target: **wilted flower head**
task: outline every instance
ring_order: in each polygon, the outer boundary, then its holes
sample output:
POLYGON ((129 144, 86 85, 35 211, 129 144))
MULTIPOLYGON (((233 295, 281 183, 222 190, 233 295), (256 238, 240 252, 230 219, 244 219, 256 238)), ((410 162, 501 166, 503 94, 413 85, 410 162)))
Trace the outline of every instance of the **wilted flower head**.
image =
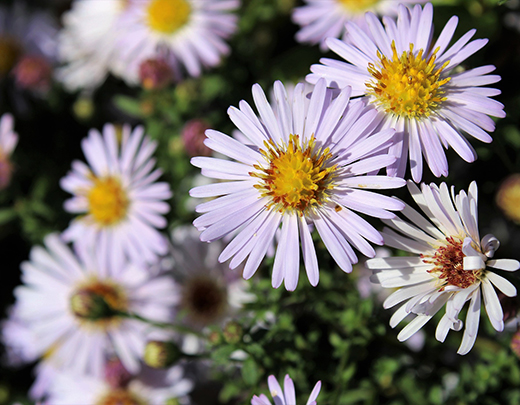
POLYGON ((366 262, 367 267, 374 270, 373 281, 387 288, 399 288, 386 299, 383 305, 386 309, 405 301, 391 318, 390 324, 393 328, 410 314, 416 317, 397 335, 400 341, 407 340, 420 329, 439 311, 445 306, 446 312, 437 326, 436 335, 437 340, 444 341, 450 329, 458 331, 463 328, 463 322, 457 318, 465 304, 469 301, 464 333, 458 354, 466 354, 471 350, 477 337, 480 315, 482 295, 490 322, 497 331, 502 331, 504 327, 502 308, 495 287, 508 297, 515 296, 517 292, 513 284, 492 270, 516 271, 520 266, 519 261, 507 259, 492 259, 500 244, 492 234, 479 237, 477 210, 477 187, 475 182, 471 183, 468 193, 461 191, 457 196, 451 188, 451 195, 445 182, 439 186, 422 184, 421 191, 411 180, 407 185, 412 196, 427 218, 422 217, 415 209, 407 205, 401 213, 407 220, 397 218, 383 221, 389 226, 382 231, 386 245, 409 252, 416 256, 371 259, 366 262))
POLYGON ((148 90, 156 90, 164 88, 171 84, 174 79, 174 73, 170 65, 162 58, 154 58, 150 59, 144 60, 139 67, 139 76, 141 85, 148 90))
POLYGON ((205 131, 210 128, 209 124, 203 119, 192 119, 185 124, 182 130, 181 135, 185 150, 190 157, 199 156, 211 156, 212 152, 204 143, 206 138, 205 131))
POLYGON ((20 59, 13 69, 12 74, 14 75, 15 81, 20 88, 40 92, 46 92, 50 87, 52 75, 52 67, 48 60, 47 60, 41 56, 31 55, 27 55, 20 59))

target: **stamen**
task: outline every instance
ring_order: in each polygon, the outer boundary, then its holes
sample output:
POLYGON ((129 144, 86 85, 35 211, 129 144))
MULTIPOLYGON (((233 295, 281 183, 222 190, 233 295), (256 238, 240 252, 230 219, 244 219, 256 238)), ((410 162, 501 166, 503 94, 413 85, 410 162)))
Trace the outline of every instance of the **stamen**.
POLYGON ((369 63, 368 71, 374 79, 366 84, 367 88, 367 94, 373 97, 375 103, 389 113, 410 118, 428 117, 442 102, 446 100, 445 93, 440 87, 449 82, 451 78, 440 79, 440 74, 450 62, 446 61, 441 67, 435 64, 438 47, 428 59, 423 58, 424 50, 420 49, 416 56, 413 51, 414 45, 410 43, 410 50, 403 52, 401 56, 398 56, 394 40, 392 43, 392 60, 378 52, 379 64, 369 63))
POLYGON ((264 142, 266 149, 260 151, 270 164, 267 168, 257 165, 253 166, 259 171, 248 173, 253 177, 257 177, 262 181, 254 186, 261 191, 263 197, 269 197, 272 201, 267 205, 269 209, 273 207, 281 212, 295 210, 302 216, 306 210, 323 203, 327 198, 327 190, 333 187, 333 178, 337 165, 330 166, 332 155, 327 148, 323 150, 315 148, 315 140, 313 136, 306 145, 300 143, 299 136, 290 134, 289 144, 278 146, 271 141, 264 142))
POLYGON ((118 223, 126 217, 129 201, 126 194, 118 180, 112 177, 105 178, 95 178, 94 185, 90 190, 87 196, 89 207, 89 211, 99 225, 106 227, 118 223))
POLYGON ((427 272, 432 273, 436 273, 440 279, 446 282, 439 291, 443 291, 447 285, 463 288, 467 288, 480 280, 484 270, 463 270, 463 260, 465 256, 462 251, 463 243, 463 239, 458 239, 450 236, 446 238, 446 244, 439 247, 433 256, 420 255, 424 263, 433 264, 436 266, 427 272))

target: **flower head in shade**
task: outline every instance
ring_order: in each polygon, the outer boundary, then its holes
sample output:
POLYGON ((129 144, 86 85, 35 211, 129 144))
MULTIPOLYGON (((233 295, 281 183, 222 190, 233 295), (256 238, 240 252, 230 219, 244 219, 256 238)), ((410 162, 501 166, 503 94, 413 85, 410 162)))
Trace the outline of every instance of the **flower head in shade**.
POLYGON ((448 22, 437 39, 433 41, 433 8, 430 3, 423 8, 417 4, 412 10, 400 4, 397 22, 387 17, 383 17, 384 27, 374 14, 368 12, 365 17, 370 31, 370 36, 353 23, 347 23, 349 43, 333 38, 327 40, 328 47, 347 62, 323 58, 322 65, 313 65, 311 69, 313 73, 306 78, 312 83, 322 77, 326 78, 328 83, 336 83, 339 87, 352 86, 352 95, 359 96, 363 95, 384 115, 383 128, 391 127, 397 130, 396 142, 388 151, 399 158, 387 168, 388 175, 404 177, 409 156, 412 178, 417 182, 421 180, 423 169, 423 155, 434 176, 448 176, 448 164, 443 148, 452 147, 467 163, 476 160, 476 152, 462 133, 467 134, 488 144, 492 139, 488 132, 495 130, 495 124, 489 116, 504 117, 503 105, 490 97, 500 94, 499 90, 484 86, 500 81, 500 75, 489 75, 496 67, 489 65, 465 71, 455 70, 463 61, 483 47, 487 42, 486 38, 470 41, 476 30, 471 30, 449 47, 459 19, 455 15, 448 22))
POLYGON ((229 272, 224 264, 218 262, 218 257, 224 246, 218 241, 211 244, 201 242, 199 238, 200 233, 192 227, 181 226, 176 228, 172 233, 172 267, 170 271, 178 283, 180 295, 178 309, 180 313, 185 315, 187 323, 195 327, 202 327, 219 323, 232 316, 238 312, 244 304, 253 300, 254 296, 248 292, 248 285, 241 276, 242 267, 236 269, 236 273, 229 272))
POLYGON ((123 77, 131 82, 137 81, 139 66, 144 60, 158 58, 162 58, 170 63, 174 71, 174 78, 183 77, 181 67, 182 65, 191 77, 200 75, 203 67, 213 67, 220 63, 222 55, 229 53, 230 49, 225 40, 236 31, 237 16, 231 13, 240 5, 239 0, 130 0, 128 12, 122 18, 120 28, 122 34, 119 41, 120 52, 118 56, 127 66, 123 77))
POLYGON ((425 1, 423 0, 416 1, 410 0, 401 1, 397 0, 304 0, 305 5, 294 9, 292 18, 295 23, 301 26, 300 30, 296 35, 297 41, 302 43, 319 44, 322 50, 327 50, 325 39, 329 37, 340 38, 345 32, 345 22, 352 21, 362 27, 367 28, 364 18, 365 13, 369 11, 373 12, 378 15, 384 15, 389 17, 397 15, 398 5, 401 3, 420 3, 425 1))
POLYGON ((516 296, 516 288, 507 280, 492 270, 516 271, 520 266, 519 261, 507 259, 492 259, 500 243, 493 235, 487 234, 481 240, 478 229, 477 208, 477 187, 475 182, 471 183, 468 193, 462 191, 457 195, 443 183, 439 186, 422 184, 422 191, 410 181, 407 188, 428 220, 407 204, 402 213, 407 220, 397 218, 383 221, 390 227, 383 230, 385 244, 414 254, 414 256, 373 259, 367 261, 367 267, 374 270, 373 280, 388 288, 399 288, 386 299, 383 305, 388 308, 404 302, 391 318, 390 324, 393 328, 408 315, 413 313, 414 319, 397 335, 400 342, 408 339, 445 306, 445 313, 437 326, 436 335, 437 340, 444 341, 450 329, 457 331, 463 329, 463 323, 458 317, 465 303, 469 301, 463 338, 458 354, 466 354, 472 349, 477 336, 482 296, 490 322, 497 331, 502 331, 504 327, 502 308, 495 287, 508 297, 516 296))
POLYGON ((30 260, 21 264, 23 285, 16 288, 14 294, 16 298, 15 311, 17 321, 23 324, 34 337, 29 343, 32 347, 26 349, 26 353, 36 353, 57 369, 68 370, 75 373, 87 373, 93 375, 102 375, 106 360, 114 355, 119 357, 126 369, 135 374, 140 368, 140 359, 143 353, 150 327, 143 322, 122 316, 120 312, 133 313, 160 322, 170 321, 176 294, 174 281, 168 276, 162 275, 151 276, 147 269, 122 261, 122 267, 114 268, 98 250, 80 252, 76 255, 59 238, 55 233, 45 238, 45 248, 35 247, 31 250, 30 260))
POLYGON ((18 142, 18 134, 14 130, 14 120, 12 115, 8 113, 4 113, 0 119, 0 190, 5 189, 10 183, 13 170, 13 166, 11 162, 10 157, 18 142))
POLYGON ((344 89, 335 99, 323 80, 318 82, 309 99, 302 84, 297 85, 291 98, 280 81, 274 84, 275 106, 270 106, 260 85, 253 85, 253 98, 259 113, 259 118, 245 101, 240 102, 239 109, 232 107, 227 111, 231 119, 250 143, 244 144, 218 131, 207 130, 206 146, 229 157, 234 161, 207 157, 192 158, 192 164, 200 168, 205 176, 229 181, 193 188, 190 193, 194 198, 219 197, 197 206, 197 211, 203 214, 193 222, 201 232, 201 241, 211 242, 229 234, 236 235, 220 255, 219 260, 223 262, 231 258, 230 268, 235 268, 248 257, 244 267, 244 276, 247 280, 254 274, 272 243, 275 233, 281 227, 272 276, 273 287, 278 288, 284 280, 287 290, 294 290, 298 282, 300 263, 300 241, 305 266, 310 283, 315 287, 319 278, 317 257, 309 225, 314 225, 330 253, 343 271, 350 272, 357 258, 352 246, 367 256, 374 256, 374 250, 367 240, 377 244, 383 243, 380 234, 354 211, 381 218, 390 218, 395 216, 389 211, 402 209, 402 203, 388 197, 366 190, 371 188, 380 189, 401 187, 405 183, 403 179, 364 174, 377 171, 396 159, 388 154, 376 155, 392 142, 393 130, 373 132, 379 122, 377 112, 360 101, 349 103, 350 89, 344 89))
POLYGON ((64 372, 59 372, 54 378, 50 387, 47 403, 58 405, 110 404, 140 405, 151 404, 189 404, 187 394, 191 391, 193 383, 184 377, 183 367, 177 366, 166 370, 156 370, 144 368, 139 374, 131 376, 122 384, 114 384, 112 380, 83 375, 74 375, 64 372))
MULTIPOLYGON (((282 389, 275 377, 272 375, 268 377, 268 386, 275 405, 297 405, 294 383, 288 374, 284 379, 284 389, 282 389)), ((305 405, 315 405, 317 404, 316 400, 319 394, 321 387, 321 381, 318 381, 314 387, 305 405)), ((251 405, 272 405, 268 397, 263 394, 259 396, 254 396, 251 401, 251 405)))
POLYGON ((154 261, 158 255, 166 253, 168 245, 166 238, 156 229, 166 226, 166 219, 162 216, 169 211, 169 205, 164 201, 172 196, 168 183, 155 181, 162 175, 159 169, 154 170, 155 160, 151 157, 156 148, 156 143, 144 135, 144 128, 138 127, 132 131, 128 125, 123 126, 118 140, 118 129, 112 125, 108 124, 104 126, 102 134, 93 129, 81 143, 88 165, 80 161, 73 162, 71 172, 61 180, 61 187, 75 196, 65 202, 65 209, 69 212, 80 214, 64 233, 63 237, 79 246, 90 246, 99 242, 100 254, 107 254, 114 260, 120 257, 122 253, 137 263, 154 261))

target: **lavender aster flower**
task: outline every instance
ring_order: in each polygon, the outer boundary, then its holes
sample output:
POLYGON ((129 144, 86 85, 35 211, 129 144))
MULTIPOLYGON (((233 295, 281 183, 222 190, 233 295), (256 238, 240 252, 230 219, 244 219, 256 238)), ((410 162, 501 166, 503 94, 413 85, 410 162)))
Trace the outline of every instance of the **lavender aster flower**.
POLYGON ((412 9, 400 5, 397 22, 387 17, 383 17, 384 27, 372 12, 365 15, 371 36, 367 34, 354 23, 347 22, 348 44, 332 37, 327 40, 328 47, 347 62, 324 58, 321 65, 313 65, 311 69, 313 73, 306 78, 312 83, 323 77, 330 83, 335 82, 339 87, 352 86, 352 96, 364 96, 384 114, 383 128, 395 128, 400 138, 388 151, 399 158, 386 169, 389 175, 403 177, 406 170, 407 155, 409 155, 412 176, 415 182, 421 181, 423 169, 423 155, 434 176, 448 176, 448 164, 443 148, 452 147, 466 162, 473 162, 477 157, 475 151, 462 133, 466 133, 479 140, 488 143, 493 140, 486 131, 491 132, 495 129, 495 124, 489 116, 504 117, 503 105, 490 97, 500 94, 499 90, 482 86, 498 82, 501 76, 488 74, 496 69, 490 65, 459 72, 455 68, 485 45, 488 39, 469 40, 475 33, 474 29, 469 31, 448 48, 459 20, 455 15, 448 22, 437 39, 433 42, 433 6, 427 3, 423 10, 419 4, 412 9))
POLYGON ((411 194, 430 222, 409 205, 401 212, 409 221, 398 218, 383 221, 390 227, 383 230, 385 244, 414 254, 408 257, 380 258, 368 260, 366 266, 375 271, 372 280, 388 288, 400 288, 387 298, 383 304, 386 309, 405 302, 391 317, 390 324, 393 328, 411 313, 416 317, 397 335, 400 341, 406 340, 416 333, 439 311, 445 306, 447 310, 437 326, 436 338, 443 343, 450 329, 460 331, 464 323, 457 318, 465 303, 469 301, 466 324, 458 354, 466 354, 471 350, 477 337, 482 295, 490 322, 497 331, 504 330, 503 311, 495 287, 508 297, 516 296, 516 288, 507 280, 489 268, 515 272, 520 266, 519 261, 507 259, 491 260, 500 243, 494 236, 489 234, 480 239, 478 228, 477 209, 477 187, 475 182, 471 183, 468 193, 461 191, 456 197, 453 187, 450 193, 445 182, 439 186, 422 184, 422 191, 410 180, 408 187, 411 194))
POLYGON ((253 85, 253 97, 260 116, 256 115, 245 101, 240 102, 239 109, 232 107, 227 111, 231 119, 251 144, 244 144, 222 133, 212 130, 206 131, 206 145, 215 151, 230 157, 233 161, 207 157, 194 157, 191 164, 201 168, 204 176, 230 181, 193 188, 189 194, 197 198, 218 197, 197 207, 197 211, 203 214, 193 222, 201 232, 201 240, 210 242, 235 232, 236 236, 227 246, 219 257, 221 262, 231 259, 230 268, 235 268, 248 257, 243 274, 247 280, 254 274, 272 242, 275 234, 281 225, 280 237, 273 267, 272 284, 277 289, 285 279, 285 288, 294 291, 298 282, 300 262, 299 248, 301 243, 304 263, 310 283, 315 286, 319 281, 318 263, 309 225, 314 225, 330 253, 343 271, 350 272, 357 258, 352 246, 367 256, 373 257, 375 253, 368 241, 378 244, 383 243, 379 232, 358 215, 356 211, 380 218, 391 218, 395 215, 389 211, 402 209, 402 203, 388 197, 366 190, 395 188, 404 185, 404 180, 398 178, 364 174, 374 172, 394 162, 394 156, 379 153, 391 144, 394 133, 392 129, 374 132, 380 121, 376 110, 366 106, 363 101, 349 102, 350 88, 345 89, 335 98, 322 79, 317 84, 309 99, 306 95, 303 83, 298 84, 290 98, 281 82, 274 83, 275 105, 271 107, 260 85, 253 85))
MULTIPOLYGON (((284 389, 281 388, 274 375, 268 376, 268 386, 275 405, 296 405, 296 399, 294 383, 290 377, 286 374, 284 381, 284 389)), ((321 389, 321 381, 318 381, 312 391, 306 404, 307 405, 315 405, 317 404, 316 400, 321 389)), ((272 405, 267 396, 263 394, 259 396, 254 396, 251 401, 251 405, 272 405)))

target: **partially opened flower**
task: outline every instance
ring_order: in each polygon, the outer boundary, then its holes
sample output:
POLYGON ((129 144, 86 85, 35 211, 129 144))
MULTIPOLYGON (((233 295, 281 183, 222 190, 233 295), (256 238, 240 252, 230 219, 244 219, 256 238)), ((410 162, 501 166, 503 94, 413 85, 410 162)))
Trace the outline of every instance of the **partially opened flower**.
POLYGON ((17 287, 14 292, 16 298, 15 309, 16 319, 35 337, 28 341, 29 348, 20 348, 29 353, 45 356, 45 361, 56 368, 77 373, 86 373, 99 376, 103 372, 105 361, 113 355, 118 356, 126 368, 133 374, 140 370, 140 362, 150 329, 146 323, 128 317, 122 314, 133 313, 160 322, 171 321, 176 294, 174 281, 169 277, 162 275, 152 276, 147 269, 119 260, 121 267, 115 268, 106 259, 106 255, 98 254, 102 248, 81 252, 77 255, 54 234, 45 238, 46 248, 34 247, 31 252, 30 261, 21 264, 23 286, 17 287))
POLYGON ((451 195, 445 182, 439 186, 422 184, 422 191, 410 180, 408 189, 428 220, 407 204, 402 213, 407 220, 397 218, 383 221, 390 227, 382 230, 386 245, 412 253, 414 256, 370 259, 366 263, 367 267, 375 271, 372 280, 388 288, 400 288, 386 299, 383 305, 386 309, 404 302, 391 318, 390 325, 394 327, 410 314, 414 315, 413 320, 397 335, 400 341, 406 340, 419 330, 439 311, 445 306, 445 312, 436 329, 436 340, 444 341, 450 329, 457 331, 463 329, 463 323, 458 317, 465 303, 469 302, 464 333, 458 354, 466 354, 472 349, 477 336, 482 296, 490 322, 497 331, 502 331, 504 327, 502 308, 495 287, 508 297, 516 296, 516 288, 507 280, 492 270, 516 271, 520 266, 519 261, 507 259, 492 259, 499 246, 499 241, 492 235, 488 234, 481 239, 479 235, 477 213, 477 187, 475 182, 471 183, 468 193, 461 191, 457 196, 452 188, 451 195))
POLYGON ((367 241, 382 244, 380 233, 354 211, 380 218, 391 218, 395 215, 389 211, 402 209, 402 203, 366 189, 384 189, 400 187, 405 183, 403 179, 364 174, 375 172, 394 161, 395 157, 385 154, 377 154, 392 144, 393 130, 373 131, 380 121, 377 112, 360 101, 349 103, 350 89, 345 89, 335 98, 333 90, 327 88, 324 81, 319 81, 309 99, 304 91, 304 84, 298 84, 290 98, 281 82, 274 83, 275 105, 271 107, 260 85, 253 85, 253 97, 260 116, 256 116, 249 104, 241 100, 239 109, 232 107, 228 110, 231 120, 249 141, 246 145, 218 131, 208 130, 206 145, 215 151, 228 156, 235 161, 206 157, 192 158, 192 164, 201 168, 205 176, 229 181, 193 188, 190 193, 194 198, 219 197, 196 207, 203 214, 193 222, 201 232, 201 240, 210 242, 229 234, 236 235, 218 258, 222 262, 231 258, 230 268, 235 268, 248 257, 244 267, 244 276, 247 280, 255 273, 281 224, 280 236, 273 267, 272 284, 277 289, 285 279, 285 288, 294 291, 298 282, 300 263, 300 241, 309 282, 315 287, 319 280, 318 263, 309 225, 313 224, 332 256, 343 271, 350 272, 357 258, 352 246, 367 256, 373 256, 375 251, 367 241))
POLYGON ((322 50, 327 50, 325 39, 329 37, 340 38, 345 32, 345 22, 352 21, 361 26, 366 27, 364 16, 366 12, 371 11, 378 15, 382 15, 390 17, 397 15, 398 5, 401 3, 417 3, 424 2, 424 0, 412 1, 414 0, 304 0, 305 5, 294 9, 292 19, 297 24, 302 27, 296 34, 297 41, 302 43, 319 44, 322 50))
POLYGON ((340 87, 352 86, 352 96, 364 96, 384 115, 383 128, 395 128, 399 137, 396 143, 389 148, 389 152, 399 158, 387 168, 388 175, 404 177, 409 156, 412 178, 417 182, 421 180, 423 171, 423 156, 435 177, 448 176, 448 163, 443 148, 452 147, 466 162, 473 162, 477 157, 475 151, 463 134, 467 134, 487 144, 493 140, 487 132, 495 131, 495 124, 489 116, 504 117, 503 105, 490 97, 500 94, 498 89, 483 87, 501 80, 499 75, 489 75, 496 67, 489 65, 463 71, 454 69, 487 43, 487 39, 470 40, 476 30, 471 30, 449 47, 459 19, 454 15, 448 22, 437 39, 433 42, 433 7, 428 3, 423 9, 417 4, 412 10, 400 4, 397 22, 387 17, 383 18, 384 25, 370 12, 365 16, 371 35, 367 34, 354 23, 347 23, 348 43, 331 37, 327 41, 328 47, 347 62, 324 58, 321 65, 311 65, 312 74, 306 78, 313 83, 323 77, 340 87))
MULTIPOLYGON (((283 390, 275 377, 272 375, 268 377, 268 386, 275 405, 297 405, 294 383, 288 374, 284 379, 284 388, 283 390)), ((312 391, 305 405, 315 405, 317 404, 316 400, 321 390, 321 381, 318 381, 312 391)), ((251 401, 251 405, 272 405, 272 404, 266 395, 262 394, 259 396, 254 396, 251 401)))
POLYGON ((143 61, 160 57, 169 62, 174 70, 174 77, 182 77, 181 65, 191 77, 200 75, 203 67, 212 67, 219 64, 222 56, 230 53, 230 49, 225 40, 236 31, 237 16, 232 13, 240 4, 239 0, 130 0, 128 12, 123 18, 120 26, 121 34, 118 45, 119 49, 118 57, 126 64, 124 75, 125 80, 136 82, 138 78, 139 67, 143 61))
POLYGON ((65 202, 65 209, 69 212, 80 214, 70 225, 63 235, 66 240, 74 242, 78 248, 91 246, 99 242, 100 254, 108 255, 112 261, 122 257, 121 253, 136 263, 151 263, 161 254, 166 253, 168 246, 167 239, 156 229, 166 227, 166 220, 163 215, 169 211, 169 205, 164 201, 172 196, 168 183, 156 181, 163 173, 158 169, 154 170, 155 160, 151 157, 158 145, 145 136, 143 127, 137 127, 132 132, 128 125, 123 126, 118 140, 117 128, 107 123, 101 133, 94 129, 90 131, 88 137, 82 141, 82 147, 89 165, 79 161, 72 162, 72 170, 60 183, 63 189, 75 195, 65 202))

